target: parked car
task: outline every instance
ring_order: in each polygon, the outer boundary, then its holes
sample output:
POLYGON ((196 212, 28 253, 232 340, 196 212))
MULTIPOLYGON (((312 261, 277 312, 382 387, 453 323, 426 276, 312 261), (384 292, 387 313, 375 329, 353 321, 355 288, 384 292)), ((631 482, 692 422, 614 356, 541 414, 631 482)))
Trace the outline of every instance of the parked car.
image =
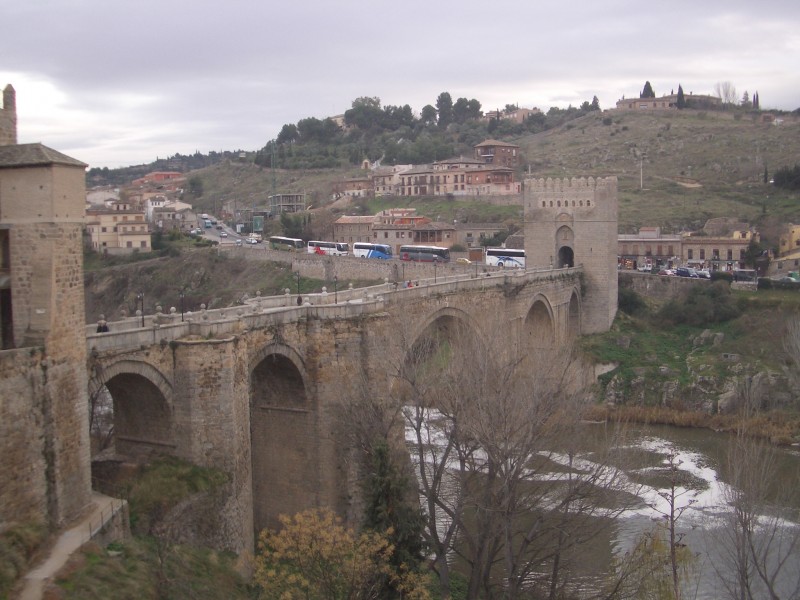
POLYGON ((228 233, 224 231, 221 231, 219 234, 220 237, 222 238, 226 238, 228 237, 228 233))
POLYGON ((456 259, 456 263, 459 264, 468 265, 472 264, 470 260, 464 257, 460 257, 456 259))
POLYGON ((242 240, 241 239, 237 239, 235 243, 236 246, 242 246, 243 244, 242 240))
POLYGON ((694 268, 686 267, 678 267, 676 270, 676 275, 680 277, 699 278, 697 272, 694 268))
POLYGON ((671 269, 660 269, 657 274, 660 276, 672 276, 676 275, 675 270, 671 269))
POLYGON ((706 269, 700 269, 702 270, 697 270, 697 274, 699 278, 708 279, 712 278, 711 277, 710 272, 706 269))

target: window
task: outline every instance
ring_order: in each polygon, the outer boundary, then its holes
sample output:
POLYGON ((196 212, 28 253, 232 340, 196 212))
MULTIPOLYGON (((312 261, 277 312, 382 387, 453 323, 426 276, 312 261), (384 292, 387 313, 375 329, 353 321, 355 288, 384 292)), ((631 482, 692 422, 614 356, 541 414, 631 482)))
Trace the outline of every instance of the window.
POLYGON ((727 260, 732 260, 733 256, 733 251, 732 249, 728 249, 727 252, 727 260))
POLYGON ((140 244, 141 248, 146 248, 147 246, 147 242, 145 241, 141 241, 140 244))
POLYGON ((687 252, 687 258, 688 260, 692 260, 693 258, 693 251, 692 249, 688 249, 687 252))
POLYGON ((102 233, 106 233, 107 232, 107 228, 106 227, 102 227, 101 230, 102 233))
POLYGON ((699 257, 701 260, 705 260, 705 249, 700 249, 699 252, 699 257))
POLYGON ((133 242, 131 241, 127 241, 126 246, 126 247, 131 248, 133 247, 133 242))

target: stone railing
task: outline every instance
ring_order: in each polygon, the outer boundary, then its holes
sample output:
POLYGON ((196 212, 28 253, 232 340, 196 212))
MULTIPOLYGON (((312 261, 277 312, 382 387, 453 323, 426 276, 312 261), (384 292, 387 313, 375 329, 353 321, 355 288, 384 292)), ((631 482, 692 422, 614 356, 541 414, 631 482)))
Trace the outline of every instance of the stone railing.
POLYGON ((356 289, 350 285, 341 290, 329 291, 326 286, 318 293, 294 294, 287 288, 283 295, 248 298, 239 306, 208 310, 201 304, 201 311, 178 313, 173 306, 165 314, 159 307, 154 315, 142 315, 140 311, 134 316, 108 323, 109 332, 96 333, 97 324, 87 325, 86 332, 88 350, 104 351, 119 349, 130 349, 166 343, 191 336, 198 336, 203 339, 234 335, 242 331, 293 322, 303 318, 350 318, 363 314, 385 310, 386 301, 394 303, 414 300, 432 294, 452 294, 464 291, 497 287, 514 280, 527 281, 551 278, 554 274, 567 275, 580 271, 581 267, 567 269, 520 269, 474 274, 447 275, 413 281, 410 288, 401 283, 385 280, 383 284, 356 289))

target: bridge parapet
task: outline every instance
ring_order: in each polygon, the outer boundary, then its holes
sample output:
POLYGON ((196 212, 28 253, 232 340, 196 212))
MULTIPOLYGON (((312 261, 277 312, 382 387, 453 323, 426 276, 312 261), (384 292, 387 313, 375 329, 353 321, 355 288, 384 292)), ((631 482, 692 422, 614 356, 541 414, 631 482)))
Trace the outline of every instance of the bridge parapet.
POLYGON ((408 288, 393 282, 362 288, 350 288, 332 293, 328 291, 306 294, 286 294, 279 296, 249 298, 240 306, 184 313, 182 322, 176 313, 131 317, 110 323, 111 332, 96 334, 94 325, 87 325, 87 348, 98 352, 127 350, 168 343, 191 336, 206 338, 233 335, 247 329, 256 329, 296 322, 304 318, 325 319, 345 319, 385 310, 387 301, 394 303, 413 302, 431 295, 452 295, 460 292, 489 289, 516 282, 521 283, 574 275, 582 271, 582 266, 562 269, 519 269, 490 273, 483 273, 478 276, 461 274, 420 280, 408 288))

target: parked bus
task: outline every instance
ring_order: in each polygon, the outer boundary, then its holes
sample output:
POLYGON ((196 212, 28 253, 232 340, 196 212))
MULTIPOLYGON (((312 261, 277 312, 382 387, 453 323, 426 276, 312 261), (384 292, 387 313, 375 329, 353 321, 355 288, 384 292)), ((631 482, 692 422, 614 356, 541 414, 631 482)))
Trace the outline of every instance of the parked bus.
POLYGON ((349 244, 341 242, 315 241, 308 241, 307 248, 307 252, 310 253, 323 255, 342 256, 347 256, 349 253, 349 244))
POLYGON ((305 246, 304 242, 300 239, 277 236, 273 236, 269 238, 270 247, 273 249, 295 251, 302 250, 305 246))
POLYGON ((516 267, 525 268, 525 249, 493 248, 486 248, 485 255, 485 263, 487 266, 510 267, 516 267))
POLYGON ((434 246, 416 245, 405 245, 400 247, 399 255, 401 260, 409 261, 428 262, 449 262, 450 258, 450 252, 448 248, 434 246))
POLYGON ((392 249, 390 245, 384 244, 377 244, 357 242, 353 244, 353 256, 367 258, 388 259, 392 259, 392 249))

